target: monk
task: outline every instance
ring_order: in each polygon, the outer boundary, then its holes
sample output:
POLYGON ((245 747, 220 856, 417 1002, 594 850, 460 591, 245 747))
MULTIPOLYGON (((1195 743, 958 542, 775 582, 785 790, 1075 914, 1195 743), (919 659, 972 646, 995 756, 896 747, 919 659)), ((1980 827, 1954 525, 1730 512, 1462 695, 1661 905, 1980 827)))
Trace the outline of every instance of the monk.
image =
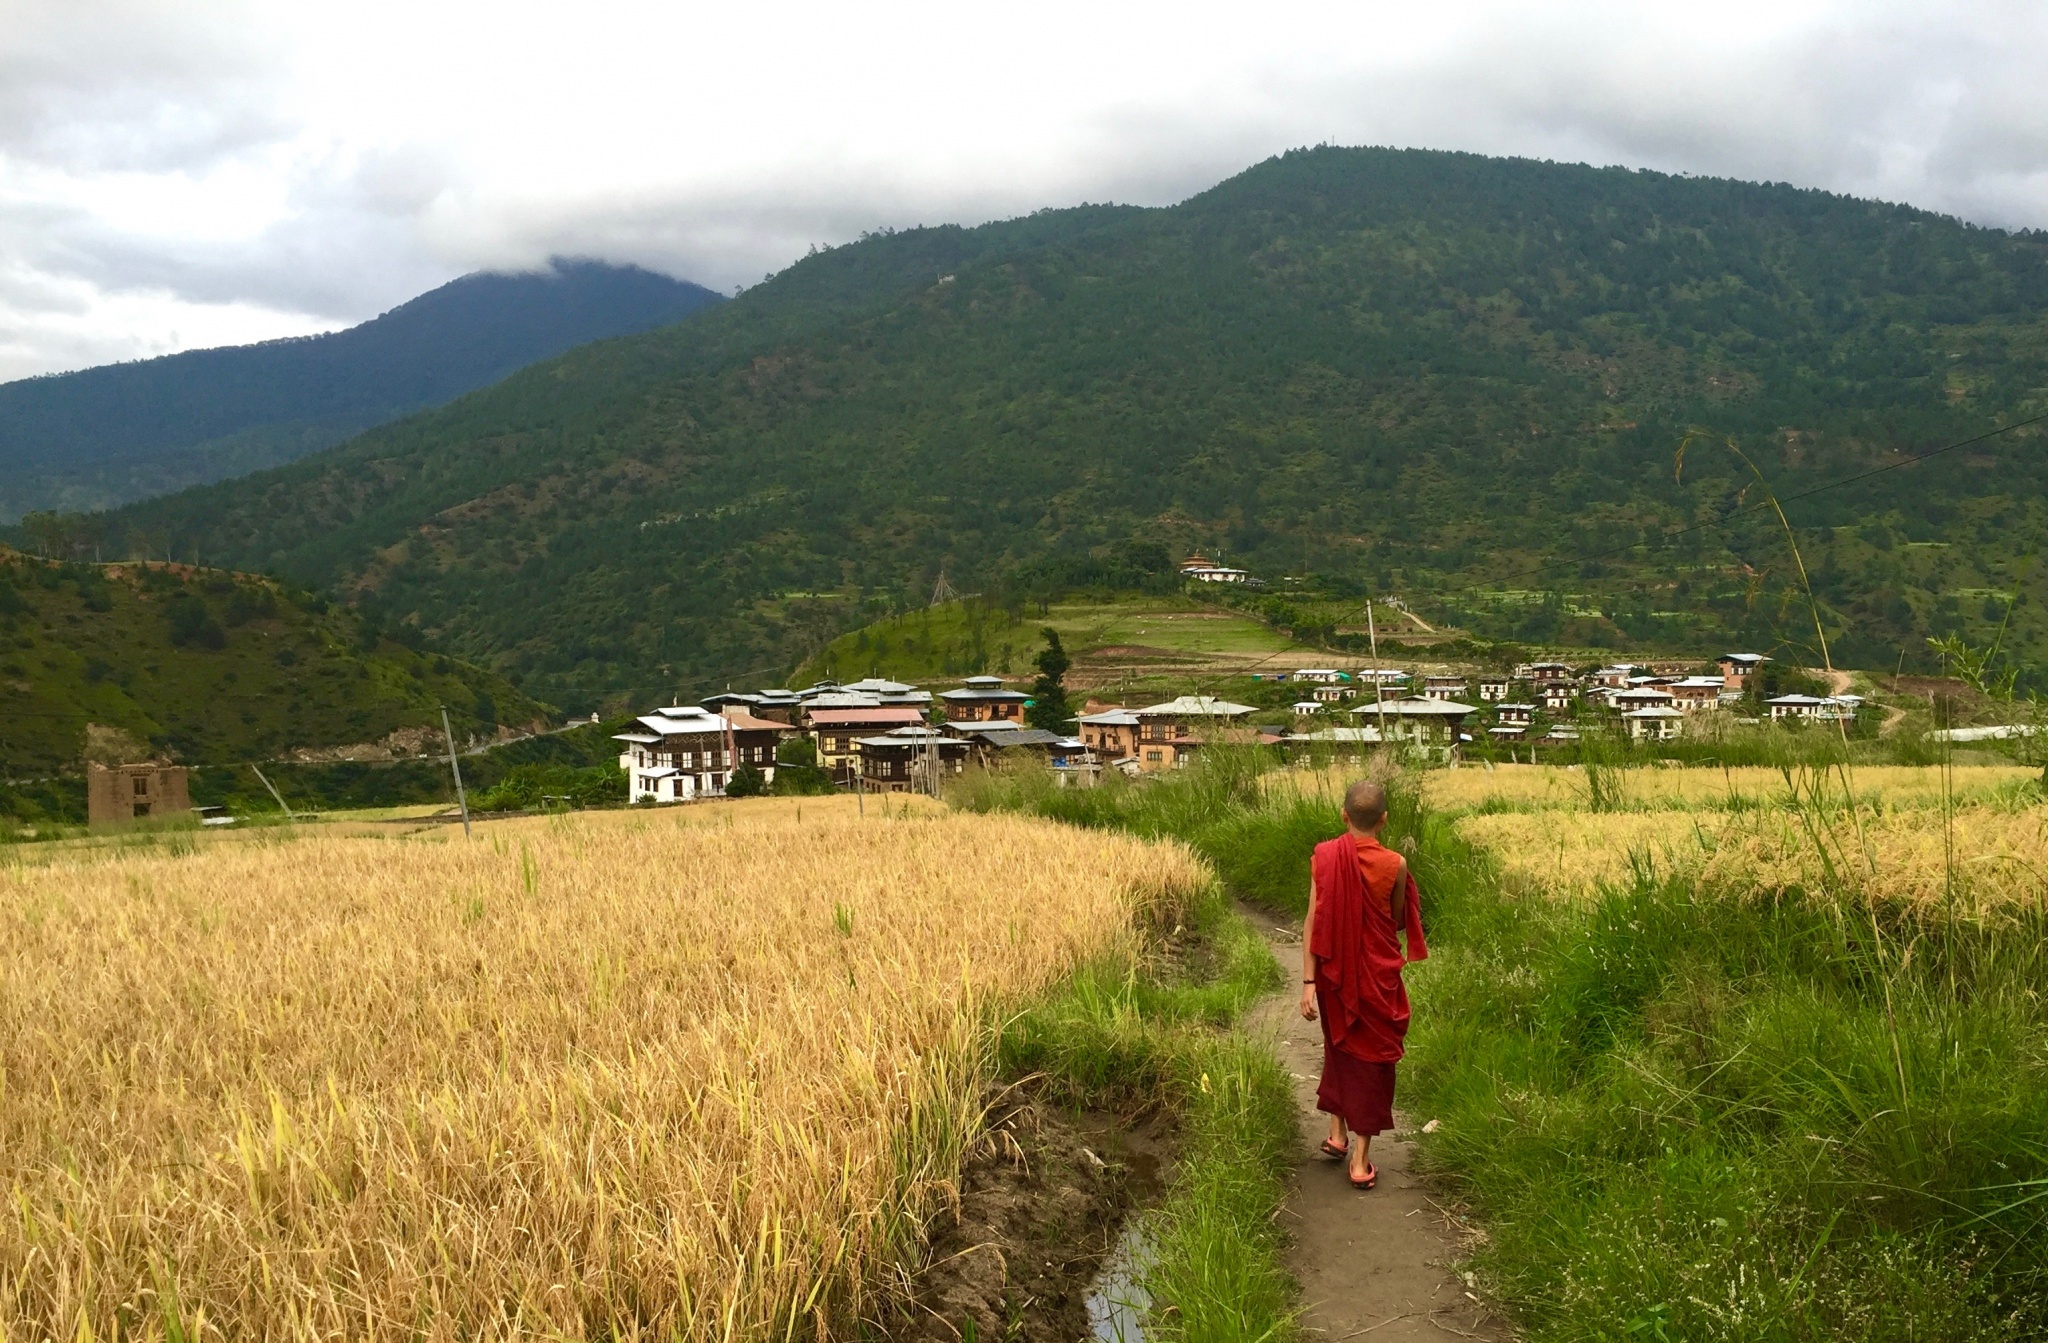
POLYGON ((1350 785, 1342 804, 1346 833, 1314 848, 1309 909, 1304 925, 1301 1012, 1304 1019, 1321 1019, 1326 1048, 1317 1107, 1330 1115, 1329 1135, 1320 1146, 1324 1156, 1345 1161, 1353 1188, 1371 1190, 1378 1175, 1368 1156, 1372 1135, 1391 1129, 1397 1063, 1403 1056, 1410 1009, 1401 974, 1405 963, 1426 958, 1417 887, 1403 857, 1378 841, 1388 813, 1384 787, 1363 781, 1350 785))

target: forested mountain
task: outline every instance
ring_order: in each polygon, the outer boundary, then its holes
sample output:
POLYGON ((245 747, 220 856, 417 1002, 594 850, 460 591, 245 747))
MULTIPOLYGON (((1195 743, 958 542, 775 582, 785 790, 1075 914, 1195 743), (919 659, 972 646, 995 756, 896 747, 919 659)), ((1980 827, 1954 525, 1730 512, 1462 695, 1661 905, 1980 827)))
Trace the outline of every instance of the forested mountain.
MULTIPOLYGON (((1811 627, 1785 609, 1788 552, 1746 468, 1723 446, 1695 445, 1678 476, 1675 449, 1693 425, 1730 436, 1786 496, 2048 407, 2048 242, 1892 206, 1788 187, 1431 152, 1322 148, 1278 157, 1170 209, 1081 207, 986 226, 887 233, 819 253, 693 322, 572 352, 485 390, 282 469, 131 508, 106 520, 109 536, 154 530, 230 562, 360 594, 564 707, 782 668, 877 605, 923 597, 942 571, 957 589, 1012 593, 1121 572, 1136 556, 1199 546, 1273 576, 1306 570, 1526 641, 1769 643, 1811 627)), ((2048 527, 2048 470, 2038 426, 1790 505, 1842 661, 1891 667, 1949 628, 1981 638, 2027 585, 2048 527)), ((2037 652, 2048 635, 2038 605, 2021 596, 2010 635, 2037 652)))
POLYGON ((76 770, 82 757, 110 763, 160 757, 197 765, 277 758, 286 754, 383 743, 362 759, 439 750, 443 704, 463 739, 490 738, 501 724, 526 731, 548 727, 545 711, 494 674, 421 649, 413 632, 262 578, 160 563, 111 566, 50 563, 0 549, 0 780, 76 770))
POLYGON ((30 510, 104 507, 278 464, 335 444, 367 428, 480 388, 525 365, 591 341, 664 326, 722 300, 709 290, 634 267, 557 260, 547 272, 532 274, 475 273, 453 281, 354 328, 325 335, 198 351, 0 384, 0 519, 11 520, 30 510))

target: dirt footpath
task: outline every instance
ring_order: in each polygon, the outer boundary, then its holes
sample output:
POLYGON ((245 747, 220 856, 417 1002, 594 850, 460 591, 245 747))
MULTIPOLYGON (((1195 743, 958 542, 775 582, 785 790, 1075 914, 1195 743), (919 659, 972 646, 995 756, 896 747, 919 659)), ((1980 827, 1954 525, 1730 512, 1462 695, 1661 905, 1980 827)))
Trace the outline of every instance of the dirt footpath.
MULTIPOLYGON (((1254 1033, 1269 1033, 1295 1081, 1301 1141, 1295 1188, 1282 1214, 1295 1243, 1288 1262, 1302 1289, 1304 1333, 1312 1340, 1332 1343, 1364 1337, 1375 1343, 1408 1338, 1509 1340, 1513 1335, 1491 1315, 1449 1267, 1460 1251, 1458 1224, 1431 1200, 1428 1190, 1411 1168, 1412 1145, 1396 1136, 1427 1119, 1396 1111, 1397 1133, 1378 1136, 1371 1153, 1380 1174, 1376 1190, 1363 1194, 1350 1188, 1342 1163, 1324 1160, 1315 1150, 1327 1131, 1327 1118, 1314 1107, 1323 1044, 1318 1024, 1299 1017, 1297 988, 1268 998, 1254 1009, 1249 1024, 1254 1033)), ((1265 933, 1290 985, 1300 979, 1300 931, 1275 928, 1272 915, 1244 910, 1265 933)))

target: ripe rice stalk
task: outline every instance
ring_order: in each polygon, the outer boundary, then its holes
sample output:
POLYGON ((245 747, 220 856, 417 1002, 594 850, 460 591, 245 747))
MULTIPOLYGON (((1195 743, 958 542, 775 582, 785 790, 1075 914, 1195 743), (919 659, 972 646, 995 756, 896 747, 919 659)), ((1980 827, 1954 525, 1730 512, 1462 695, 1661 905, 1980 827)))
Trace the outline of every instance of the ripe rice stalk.
MULTIPOLYGON (((1550 811, 1471 813, 1455 822, 1459 835, 1494 854, 1511 886, 1526 895, 1578 898, 1633 880, 1633 863, 1648 862, 1664 874, 1691 876, 1707 889, 1738 895, 1795 888, 1824 892, 1828 872, 1811 846, 1808 827, 1790 810, 1636 812, 1598 815, 1550 811)), ((1867 828, 1876 876, 1850 890, 1850 905, 1873 899, 1937 910, 1952 901, 1962 918, 1993 919, 2024 906, 2042 907, 2048 885, 2048 809, 1980 805, 1959 808, 1951 815, 1934 808, 1900 809, 1879 817, 1867 828)))
POLYGON ((0 1335, 24 1338, 820 1338, 851 1333, 916 1260, 922 1221, 951 1198, 961 1155, 977 1134, 994 1020, 1080 963, 1136 951, 1136 919, 1168 918, 1210 878, 1185 849, 1008 816, 951 816, 900 804, 855 817, 852 800, 811 799, 658 812, 587 813, 398 839, 324 835, 41 862, 0 870, 0 1167, 11 1201, 0 1223, 0 1335))
MULTIPOLYGON (((2036 769, 2014 766, 1957 766, 1945 775, 1938 766, 1861 766, 1856 770, 1855 804, 1876 816, 1907 809, 1940 808, 1945 790, 1950 790, 1958 806, 2016 803, 2038 776, 2036 769)), ((1781 768, 1765 766, 1710 768, 1673 766, 1631 769, 1627 796, 1620 811, 1746 811, 1782 807, 1789 799, 1781 768)), ((1576 810, 1586 803, 1579 770, 1557 765, 1497 765, 1433 771, 1421 776, 1426 799, 1435 809, 1466 811, 1576 810)))

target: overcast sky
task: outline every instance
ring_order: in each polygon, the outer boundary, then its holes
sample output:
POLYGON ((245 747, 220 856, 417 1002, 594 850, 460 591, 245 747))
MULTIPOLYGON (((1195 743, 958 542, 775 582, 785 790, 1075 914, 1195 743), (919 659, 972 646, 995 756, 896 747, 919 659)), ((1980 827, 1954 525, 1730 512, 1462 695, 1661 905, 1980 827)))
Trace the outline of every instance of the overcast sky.
POLYGON ((1441 147, 1784 181, 1909 202, 1996 226, 2048 226, 2048 83, 2039 69, 2048 5, 1727 3, 1317 4, 847 5, 377 0, 0 0, 0 378, 351 325, 462 272, 572 254, 636 262, 730 292, 820 245, 886 226, 977 221, 1085 201, 1169 204, 1284 148, 1319 142, 1441 147))

